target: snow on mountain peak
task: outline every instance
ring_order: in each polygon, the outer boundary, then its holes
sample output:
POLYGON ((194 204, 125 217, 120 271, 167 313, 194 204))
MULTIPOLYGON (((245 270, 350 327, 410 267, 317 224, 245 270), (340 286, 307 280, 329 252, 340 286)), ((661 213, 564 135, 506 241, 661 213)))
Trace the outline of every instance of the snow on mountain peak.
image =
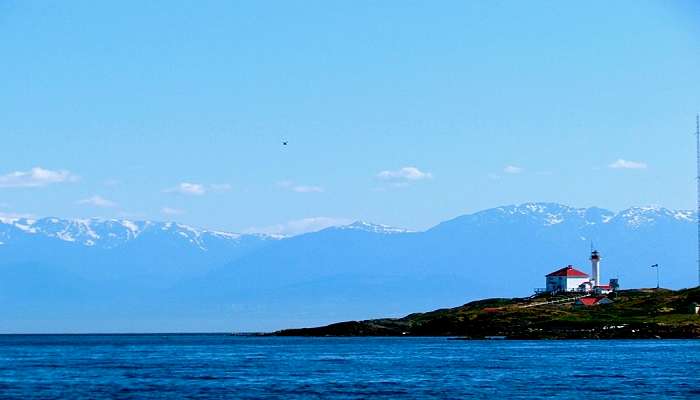
POLYGON ((16 228, 28 233, 35 233, 38 231, 32 226, 37 222, 34 220, 22 218, 10 222, 10 224, 16 227, 16 228))
MULTIPOLYGON (((110 219, 61 219, 52 217, 35 220, 23 218, 6 218, 0 219, 0 237, 5 244, 9 243, 13 236, 26 234, 46 237, 91 247, 112 248, 117 247, 137 238, 147 232, 177 235, 202 250, 207 251, 207 242, 212 240, 237 241, 241 238, 241 234, 218 231, 209 231, 171 222, 164 223, 147 221, 137 221, 110 219)), ((279 239, 266 235, 254 235, 262 240, 279 239)))
POLYGON ((210 231, 211 234, 220 237, 230 239, 239 239, 242 235, 238 233, 233 233, 221 231, 210 231))
POLYGON ((355 230, 369 232, 374 233, 389 234, 406 233, 411 231, 402 228, 398 228, 386 225, 379 224, 375 224, 363 221, 357 221, 353 223, 348 225, 338 226, 337 229, 346 230, 355 230))
POLYGON ((122 226, 129 230, 132 233, 133 237, 137 237, 141 230, 139 226, 135 223, 133 221, 127 220, 121 220, 120 222, 122 226))
MULTIPOLYGON (((579 209, 555 203, 531 203, 516 205, 512 205, 499 207, 494 209, 502 214, 508 216, 516 215, 533 217, 539 219, 541 218, 545 226, 557 225, 566 222, 568 217, 574 216, 577 217, 585 217, 586 209, 579 208, 579 209)), ((490 213, 489 209, 481 213, 490 213)))
MULTIPOLYGON (((495 209, 507 215, 524 214, 522 215, 531 214, 553 214, 557 215, 562 213, 579 212, 586 209, 576 209, 568 206, 555 203, 535 202, 526 203, 515 205, 511 205, 499 207, 495 209)), ((491 210, 484 210, 487 212, 491 210)))
MULTIPOLYGON (((686 210, 671 210, 655 205, 634 207, 618 212, 614 212, 596 207, 584 208, 575 208, 555 203, 524 203, 524 204, 499 207, 494 209, 504 217, 511 216, 521 216, 531 218, 541 222, 545 226, 552 226, 561 224, 568 221, 573 221, 587 225, 604 224, 620 222, 632 227, 640 227, 664 218, 672 218, 676 220, 692 222, 696 221, 696 215, 694 211, 686 210)), ((494 210, 486 210, 473 215, 485 214, 490 215, 494 210)))
POLYGON ((632 227, 641 227, 641 226, 654 223, 665 218, 688 222, 696 222, 697 215, 694 211, 688 210, 669 210, 669 209, 657 206, 643 206, 639 207, 633 207, 619 212, 617 216, 627 224, 632 227))
POLYGON ((681 221, 695 222, 697 217, 695 211, 685 210, 671 210, 656 205, 633 207, 618 212, 614 212, 596 207, 584 208, 575 208, 554 203, 525 203, 525 204, 500 207, 496 209, 504 215, 520 215, 532 217, 542 221, 543 226, 551 226, 560 224, 570 220, 581 222, 586 225, 605 224, 620 222, 635 228, 654 223, 665 218, 670 218, 681 221))
POLYGON ((696 222, 695 214, 693 211, 689 210, 677 210, 676 212, 675 210, 673 217, 678 220, 684 220, 692 222, 696 222))

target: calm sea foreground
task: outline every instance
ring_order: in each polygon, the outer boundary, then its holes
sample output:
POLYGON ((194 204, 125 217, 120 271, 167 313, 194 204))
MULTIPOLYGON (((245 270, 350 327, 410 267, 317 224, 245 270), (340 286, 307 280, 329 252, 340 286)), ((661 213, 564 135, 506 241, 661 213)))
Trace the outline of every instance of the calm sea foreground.
POLYGON ((700 340, 538 341, 451 341, 444 338, 313 338, 239 337, 222 335, 0 335, 0 398, 163 398, 319 398, 342 399, 367 398, 566 398, 700 398, 700 340))

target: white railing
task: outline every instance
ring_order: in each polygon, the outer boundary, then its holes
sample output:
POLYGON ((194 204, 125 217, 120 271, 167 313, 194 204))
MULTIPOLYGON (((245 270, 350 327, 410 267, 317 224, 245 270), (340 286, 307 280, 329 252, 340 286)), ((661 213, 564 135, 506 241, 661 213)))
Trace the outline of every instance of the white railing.
POLYGON ((534 303, 523 305, 522 304, 521 308, 527 308, 551 304, 558 304, 569 303, 574 302, 579 299, 587 296, 587 294, 581 294, 583 295, 578 295, 570 297, 542 302, 534 303))

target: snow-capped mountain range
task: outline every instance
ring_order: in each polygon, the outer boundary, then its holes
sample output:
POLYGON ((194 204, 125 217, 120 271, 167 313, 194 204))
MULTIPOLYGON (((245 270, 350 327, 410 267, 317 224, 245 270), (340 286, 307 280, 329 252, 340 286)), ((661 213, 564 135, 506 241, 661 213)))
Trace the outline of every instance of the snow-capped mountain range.
MULTIPOLYGON (((202 250, 207 251, 206 242, 213 240, 223 240, 238 241, 243 236, 256 237, 262 240, 277 240, 287 238, 283 235, 261 234, 244 234, 196 228, 191 226, 174 222, 143 221, 123 219, 62 219, 53 217, 36 219, 26 218, 10 218, 0 217, 0 245, 10 242, 15 237, 23 235, 36 235, 87 246, 95 246, 105 248, 114 248, 136 239, 143 234, 159 233, 177 239, 183 240, 202 250)), ((524 217, 540 223, 544 226, 550 226, 566 223, 574 223, 582 226, 601 224, 623 224, 631 228, 650 226, 660 221, 671 220, 682 222, 695 222, 697 217, 695 211, 685 210, 670 210, 659 206, 636 207, 617 212, 594 207, 590 208, 575 208, 553 203, 525 203, 525 204, 500 207, 460 217, 466 219, 524 217)), ((337 226, 329 229, 364 231, 379 234, 399 234, 417 232, 412 230, 362 221, 357 221, 351 224, 337 226)))
POLYGON ((577 208, 551 203, 529 203, 495 208, 457 217, 420 232, 364 222, 360 222, 291 237, 213 231, 170 222, 91 219, 87 220, 0 218, 0 316, 0 331, 112 331, 119 328, 134 331, 178 330, 196 320, 201 322, 201 331, 232 330, 263 330, 392 315, 459 304, 475 298, 522 296, 543 285, 544 275, 570 263, 588 272, 591 245, 601 251, 603 278, 618 277, 623 287, 655 287, 655 271, 648 266, 659 263, 662 286, 676 288, 696 285, 696 214, 690 211, 640 206, 617 212, 596 208, 577 208), (99 329, 81 325, 81 321, 102 321, 99 329), (126 327, 120 316, 129 316, 126 327))
POLYGON ((685 210, 671 210, 657 206, 634 207, 617 212, 595 207, 587 208, 576 208, 554 203, 526 203, 519 205, 513 205, 495 208, 462 217, 463 218, 487 216, 494 217, 510 217, 517 216, 524 217, 541 222, 543 226, 550 226, 565 223, 577 223, 583 225, 610 224, 623 224, 632 228, 650 225, 662 220, 675 220, 681 222, 695 222, 697 217, 695 211, 685 210))
MULTIPOLYGON (((159 233, 186 241, 202 250, 206 250, 206 242, 213 239, 230 240, 235 241, 241 239, 241 234, 200 229, 172 222, 134 221, 123 219, 72 219, 46 218, 37 219, 21 218, 0 218, 0 240, 3 244, 10 241, 18 235, 36 235, 87 246, 96 246, 104 248, 113 248, 136 239, 143 234, 159 233)), ((271 235, 250 235, 264 238, 278 238, 271 235)))

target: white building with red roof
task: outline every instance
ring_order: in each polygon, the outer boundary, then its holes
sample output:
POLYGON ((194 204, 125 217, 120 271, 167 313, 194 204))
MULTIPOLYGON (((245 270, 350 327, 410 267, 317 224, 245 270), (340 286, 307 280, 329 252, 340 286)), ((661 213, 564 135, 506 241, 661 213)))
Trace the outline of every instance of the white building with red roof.
POLYGON ((547 292, 564 292, 579 291, 580 286, 589 281, 589 275, 575 268, 571 265, 565 267, 546 275, 546 288, 547 292))
MULTIPOLYGON (((610 283, 606 285, 601 283, 600 272, 600 255, 598 251, 593 250, 591 254, 592 272, 591 276, 575 268, 571 265, 565 267, 546 275, 546 289, 543 290, 550 293, 565 292, 573 292, 594 293, 598 295, 604 295, 619 289, 619 280, 616 278, 610 279, 610 283)), ((543 289, 536 289, 536 293, 541 293, 543 289)))

